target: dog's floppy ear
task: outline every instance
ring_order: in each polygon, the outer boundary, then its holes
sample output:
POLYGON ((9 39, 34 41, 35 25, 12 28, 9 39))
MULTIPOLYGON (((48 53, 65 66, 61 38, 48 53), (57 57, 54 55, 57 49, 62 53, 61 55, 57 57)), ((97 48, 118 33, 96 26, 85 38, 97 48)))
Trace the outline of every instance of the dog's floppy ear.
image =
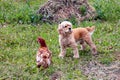
POLYGON ((59 24, 58 26, 58 30, 57 28, 59 34, 62 34, 63 32, 61 24, 59 24))

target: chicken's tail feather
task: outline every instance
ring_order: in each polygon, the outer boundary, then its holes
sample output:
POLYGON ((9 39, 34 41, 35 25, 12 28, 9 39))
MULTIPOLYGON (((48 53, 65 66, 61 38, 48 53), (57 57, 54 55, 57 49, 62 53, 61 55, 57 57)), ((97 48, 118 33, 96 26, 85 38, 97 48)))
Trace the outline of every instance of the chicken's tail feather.
POLYGON ((43 47, 47 47, 46 43, 44 39, 40 37, 38 37, 38 41, 42 48, 43 47))

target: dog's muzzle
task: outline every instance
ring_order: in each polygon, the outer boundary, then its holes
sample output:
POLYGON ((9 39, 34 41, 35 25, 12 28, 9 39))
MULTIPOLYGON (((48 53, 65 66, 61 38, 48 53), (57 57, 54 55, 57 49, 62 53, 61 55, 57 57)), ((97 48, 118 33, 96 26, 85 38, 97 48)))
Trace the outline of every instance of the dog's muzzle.
POLYGON ((71 32, 72 34, 72 28, 68 28, 70 34, 71 32))
POLYGON ((71 28, 69 28, 69 31, 71 31, 71 28))

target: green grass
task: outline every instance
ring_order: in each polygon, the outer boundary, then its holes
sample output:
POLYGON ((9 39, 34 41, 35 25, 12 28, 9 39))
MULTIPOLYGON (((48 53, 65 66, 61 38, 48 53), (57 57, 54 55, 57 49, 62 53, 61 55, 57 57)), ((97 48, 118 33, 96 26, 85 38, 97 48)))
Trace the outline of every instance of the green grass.
POLYGON ((35 1, 29 0, 15 0, 17 1, 13 0, 1 0, 0 5, 0 23, 10 23, 8 24, 12 23, 17 24, 17 23, 21 24, 28 23, 28 24, 32 23, 36 23, 40 22, 41 16, 42 15, 37 15, 36 13, 40 6, 41 5, 47 0, 33 0, 35 1))
MULTIPOLYGON (((87 80, 87 77, 83 75, 80 69, 80 65, 82 65, 86 64, 86 62, 93 60, 95 60, 103 64, 109 64, 113 61, 115 60, 114 53, 116 51, 120 51, 120 24, 119 17, 115 18, 114 18, 117 13, 115 11, 111 16, 111 20, 108 19, 110 19, 110 15, 108 15, 107 11, 104 12, 107 16, 105 20, 107 21, 98 20, 93 22, 94 21, 85 21, 80 23, 80 25, 73 25, 74 28, 79 27, 83 27, 95 25, 96 29, 92 37, 95 44, 96 44, 99 55, 96 57, 91 55, 91 52, 89 47, 84 51, 79 51, 80 57, 80 59, 73 59, 73 54, 71 49, 68 49, 65 58, 63 59, 58 58, 60 51, 58 39, 57 26, 59 24, 52 24, 52 25, 45 23, 40 24, 38 20, 35 21, 38 25, 34 26, 35 25, 31 25, 37 17, 35 17, 35 11, 37 10, 40 5, 44 3, 44 0, 37 0, 31 1, 33 0, 28 0, 28 3, 23 0, 15 0, 17 1, 9 0, 0 0, 0 7, 1 5, 0 9, 0 21, 1 25, 0 26, 0 80, 5 80, 3 79, 12 80, 17 80, 15 79, 26 80, 28 79, 33 80, 49 80, 49 78, 53 73, 57 71, 62 71, 60 72, 64 73, 61 78, 61 80, 87 80), (39 71, 36 67, 35 56, 36 58, 36 52, 39 47, 39 45, 36 40, 38 36, 40 36, 44 38, 49 48, 52 52, 52 59, 53 63, 48 69, 41 71, 39 71), (34 17, 36 18, 32 19, 30 17, 34 17), (15 15, 12 14, 14 13, 15 15)), ((94 0, 91 0, 92 4, 94 4, 94 0)), ((109 10, 112 8, 108 8, 109 10)), ((117 6, 116 4, 114 7, 117 6)), ((110 6, 110 4, 107 5, 110 6)), ((102 8, 105 9, 105 8, 106 7, 102 8)))
POLYGON ((80 27, 81 26, 84 26, 82 27, 94 25, 96 26, 96 30, 93 35, 93 39, 96 45, 98 50, 99 56, 97 57, 92 56, 90 51, 89 47, 85 50, 87 51, 79 51, 80 55, 80 59, 73 59, 73 54, 71 49, 68 49, 66 56, 64 59, 60 59, 59 60, 58 55, 60 51, 58 40, 57 25, 55 24, 53 25, 45 24, 37 26, 33 26, 25 24, 23 25, 14 25, 16 26, 11 25, 7 25, 7 27, 1 28, 0 29, 0 54, 0 75, 1 79, 35 79, 48 80, 48 79, 52 73, 53 73, 60 70, 64 73, 64 76, 62 78, 63 80, 67 80, 69 79, 73 80, 74 79, 78 80, 80 78, 87 79, 81 72, 79 65, 82 63, 83 64, 85 64, 86 61, 94 60, 94 59, 104 64, 108 64, 114 60, 113 52, 116 51, 118 51, 120 48, 120 44, 119 39, 120 35, 120 30, 119 28, 117 29, 116 25, 117 24, 104 22, 105 23, 97 22, 88 22, 88 21, 81 23, 80 27), (43 71, 38 72, 38 70, 36 67, 35 59, 37 48, 38 50, 39 45, 36 40, 38 36, 42 36, 46 41, 48 46, 52 52, 52 56, 53 64, 47 69, 43 71))
POLYGON ((94 2, 93 5, 95 8, 97 12, 97 18, 104 20, 111 21, 116 21, 120 19, 120 14, 119 16, 120 10, 120 5, 119 7, 120 1, 120 0, 91 0, 94 2))

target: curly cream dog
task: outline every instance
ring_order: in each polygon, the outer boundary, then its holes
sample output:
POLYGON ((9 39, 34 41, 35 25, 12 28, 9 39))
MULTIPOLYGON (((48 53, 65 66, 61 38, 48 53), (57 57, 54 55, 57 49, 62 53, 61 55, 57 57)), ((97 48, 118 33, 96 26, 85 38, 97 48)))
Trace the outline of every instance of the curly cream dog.
POLYGON ((77 58, 79 58, 78 48, 77 47, 77 43, 75 42, 79 42, 81 45, 81 49, 85 49, 85 41, 91 48, 92 52, 94 55, 97 54, 96 46, 95 45, 92 41, 92 40, 91 36, 94 31, 95 27, 94 26, 90 27, 82 28, 78 28, 72 29, 72 24, 68 21, 63 21, 62 23, 58 25, 59 40, 61 51, 59 55, 59 57, 64 57, 66 52, 66 48, 69 47, 71 47, 73 50, 74 56, 72 57, 77 58))

